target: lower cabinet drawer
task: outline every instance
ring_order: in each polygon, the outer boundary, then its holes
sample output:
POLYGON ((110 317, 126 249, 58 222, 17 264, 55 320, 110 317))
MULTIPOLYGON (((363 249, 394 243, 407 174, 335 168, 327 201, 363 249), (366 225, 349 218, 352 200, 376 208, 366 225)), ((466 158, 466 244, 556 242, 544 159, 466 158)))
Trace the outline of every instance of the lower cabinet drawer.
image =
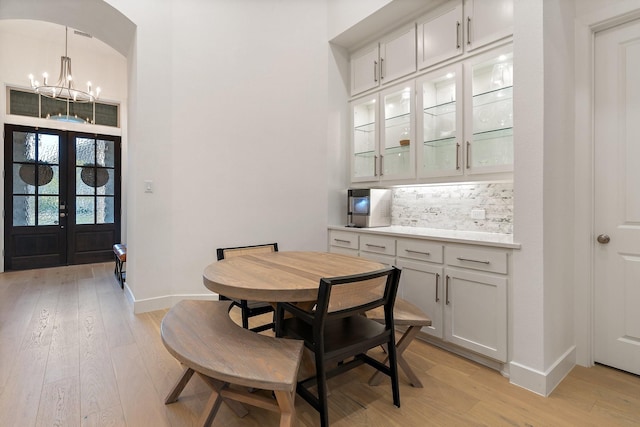
POLYGON ((410 259, 422 261, 427 261, 437 263, 443 263, 443 245, 438 243, 416 239, 397 239, 397 256, 410 259))
POLYGON ((329 235, 329 246, 347 248, 351 249, 358 250, 359 244, 359 238, 358 234, 350 232, 344 231, 334 230, 330 230, 329 235))
POLYGON ((363 251, 393 256, 397 255, 396 254, 396 242, 395 238, 374 236, 368 235, 361 235, 359 247, 361 252, 363 251))
POLYGON ((479 248, 464 246, 451 246, 447 245, 445 248, 445 261, 447 265, 503 274, 507 274, 508 270, 508 252, 500 249, 486 248, 479 248))

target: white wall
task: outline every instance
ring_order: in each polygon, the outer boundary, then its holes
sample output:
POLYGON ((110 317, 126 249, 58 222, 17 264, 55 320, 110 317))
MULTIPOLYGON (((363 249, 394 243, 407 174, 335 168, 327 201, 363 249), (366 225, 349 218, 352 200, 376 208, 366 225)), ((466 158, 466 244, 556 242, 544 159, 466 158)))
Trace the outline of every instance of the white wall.
MULTIPOLYGON (((324 2, 272 1, 136 1, 113 0, 108 3, 133 22, 135 28, 127 55, 129 71, 128 183, 128 282, 138 312, 167 306, 182 296, 207 296, 202 283, 202 269, 215 258, 215 247, 278 241, 282 250, 325 250, 327 217, 327 35, 324 2), (143 180, 154 181, 154 193, 144 193, 143 180)), ((101 0, 73 1, 89 12, 105 8, 101 0)), ((50 7, 70 6, 67 0, 46 1, 50 7)), ((20 0, 2 0, 1 12, 20 0)), ((114 29, 124 25, 121 18, 114 18, 114 29)))

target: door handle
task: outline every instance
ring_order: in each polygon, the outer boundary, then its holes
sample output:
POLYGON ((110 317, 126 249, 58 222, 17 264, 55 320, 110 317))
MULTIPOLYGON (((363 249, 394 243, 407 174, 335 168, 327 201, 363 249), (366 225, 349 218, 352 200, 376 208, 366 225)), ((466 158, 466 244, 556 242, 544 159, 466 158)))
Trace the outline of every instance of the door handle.
POLYGON ((608 244, 610 241, 610 237, 606 234, 600 234, 597 238, 598 243, 604 244, 608 244))

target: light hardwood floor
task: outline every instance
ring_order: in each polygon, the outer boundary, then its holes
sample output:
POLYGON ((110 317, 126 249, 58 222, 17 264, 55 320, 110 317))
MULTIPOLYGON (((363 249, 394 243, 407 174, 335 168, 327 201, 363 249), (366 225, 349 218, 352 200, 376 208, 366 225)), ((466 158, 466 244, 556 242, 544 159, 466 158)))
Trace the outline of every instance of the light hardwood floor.
MULTIPOLYGON (((180 366, 166 351, 160 339, 159 326, 165 311, 134 315, 130 304, 113 276, 113 264, 107 263, 0 274, 0 427, 25 426, 192 426, 199 415, 209 394, 207 386, 197 377, 193 378, 177 403, 164 405, 164 398, 181 372, 180 366)), ((401 409, 393 407, 388 379, 375 388, 366 384, 372 370, 365 366, 330 380, 330 420, 335 427, 358 426, 402 427, 413 426, 607 426, 640 425, 640 378, 601 366, 590 368, 576 367, 547 399, 512 385, 499 373, 421 342, 414 342, 404 354, 425 385, 423 389, 411 388, 401 374, 401 409)), ((278 415, 251 406, 249 415, 240 420, 223 404, 214 426, 265 426, 278 424, 278 415)), ((296 406, 300 427, 319 426, 318 415, 299 397, 296 406)))

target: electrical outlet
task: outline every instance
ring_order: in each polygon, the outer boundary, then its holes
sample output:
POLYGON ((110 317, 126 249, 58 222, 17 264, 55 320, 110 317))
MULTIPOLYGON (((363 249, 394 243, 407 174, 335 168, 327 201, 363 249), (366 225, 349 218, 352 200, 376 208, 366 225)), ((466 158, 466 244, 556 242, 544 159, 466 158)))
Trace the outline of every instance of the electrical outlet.
POLYGON ((472 209, 471 212, 471 218, 480 220, 485 219, 485 210, 483 209, 472 209))

